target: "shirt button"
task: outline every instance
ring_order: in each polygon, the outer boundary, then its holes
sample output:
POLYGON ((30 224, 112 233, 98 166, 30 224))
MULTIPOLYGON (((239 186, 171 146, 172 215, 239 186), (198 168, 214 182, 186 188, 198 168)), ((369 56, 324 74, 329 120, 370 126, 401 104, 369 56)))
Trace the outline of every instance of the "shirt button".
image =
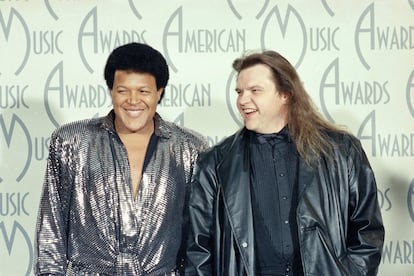
POLYGON ((283 201, 284 200, 287 200, 287 196, 282 196, 283 201))
POLYGON ((284 177, 286 175, 284 173, 280 173, 279 176, 284 177))
POLYGON ((247 242, 243 242, 242 245, 243 248, 246 248, 248 246, 247 242))
POLYGON ((290 222, 287 220, 285 220, 284 223, 287 224, 290 222))

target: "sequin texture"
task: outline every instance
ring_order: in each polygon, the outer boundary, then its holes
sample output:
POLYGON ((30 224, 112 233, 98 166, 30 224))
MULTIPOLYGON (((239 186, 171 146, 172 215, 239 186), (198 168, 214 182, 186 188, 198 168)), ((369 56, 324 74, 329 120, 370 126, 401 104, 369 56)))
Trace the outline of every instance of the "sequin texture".
POLYGON ((157 113, 155 117, 155 134, 159 137, 157 147, 142 177, 137 198, 133 199, 130 181, 130 169, 126 150, 113 126, 114 114, 112 110, 106 117, 97 118, 70 123, 59 128, 52 134, 45 178, 40 204, 35 239, 35 259, 34 270, 35 274, 50 273, 72 275, 175 275, 186 216, 183 212, 187 199, 194 164, 200 152, 207 148, 207 141, 200 135, 192 131, 163 120, 157 113))

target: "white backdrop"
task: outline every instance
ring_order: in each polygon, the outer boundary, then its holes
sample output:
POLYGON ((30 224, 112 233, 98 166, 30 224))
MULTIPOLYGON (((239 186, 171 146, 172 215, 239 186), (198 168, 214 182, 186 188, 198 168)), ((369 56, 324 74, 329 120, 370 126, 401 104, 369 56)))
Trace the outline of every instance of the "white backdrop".
POLYGON ((241 123, 235 107, 235 81, 231 66, 232 61, 246 50, 270 48, 280 52, 295 65, 306 87, 323 114, 332 121, 346 126, 361 139, 375 172, 379 189, 379 197, 386 230, 386 241, 379 275, 414 275, 414 9, 414 0, 353 0, 345 1, 323 0, 197 0, 132 0, 126 1, 104 0, 0 0, 0 275, 32 275, 34 228, 48 150, 49 135, 58 126, 69 121, 104 115, 110 110, 111 101, 103 79, 103 69, 107 56, 113 48, 130 41, 147 42, 167 56, 171 71, 171 78, 159 111, 163 117, 207 135, 212 145, 238 129, 241 123))

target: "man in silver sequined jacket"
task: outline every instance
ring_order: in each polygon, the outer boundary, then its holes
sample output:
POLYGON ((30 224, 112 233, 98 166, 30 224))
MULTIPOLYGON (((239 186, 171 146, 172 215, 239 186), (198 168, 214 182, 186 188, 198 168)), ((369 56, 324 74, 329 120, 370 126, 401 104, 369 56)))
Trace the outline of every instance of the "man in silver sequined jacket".
POLYGON ((40 203, 35 240, 35 254, 34 275, 178 275, 182 266, 187 217, 186 208, 189 186, 193 171, 193 166, 200 152, 208 147, 207 141, 198 133, 163 120, 156 111, 157 104, 161 101, 169 76, 167 63, 159 52, 148 45, 137 43, 130 43, 117 48, 109 55, 105 68, 105 79, 112 95, 113 108, 107 116, 70 123, 62 126, 53 132, 51 139, 45 179, 40 203))

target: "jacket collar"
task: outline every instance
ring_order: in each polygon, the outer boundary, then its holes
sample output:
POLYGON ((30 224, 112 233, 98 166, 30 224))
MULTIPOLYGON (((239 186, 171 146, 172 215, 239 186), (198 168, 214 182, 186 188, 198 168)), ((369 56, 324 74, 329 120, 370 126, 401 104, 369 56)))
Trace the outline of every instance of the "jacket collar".
POLYGON ((254 275, 254 242, 253 219, 251 203, 250 182, 250 166, 248 145, 250 137, 244 128, 233 136, 229 149, 224 155, 224 157, 218 168, 219 172, 218 175, 221 176, 220 183, 222 183, 223 202, 237 243, 241 251, 241 257, 246 265, 248 270, 248 275, 254 275))
MULTIPOLYGON (((223 157, 222 161, 218 166, 219 173, 218 174, 221 178, 219 181, 222 185, 223 202, 235 237, 240 249, 241 255, 249 271, 248 275, 254 275, 254 239, 253 220, 251 200, 251 176, 250 162, 249 145, 251 137, 248 130, 243 128, 232 136, 229 146, 226 151, 222 153, 223 157), (247 247, 243 248, 243 243, 246 243, 247 247)), ((298 180, 300 184, 301 182, 298 200, 300 201, 301 196, 307 187, 313 184, 318 169, 310 167, 299 157, 299 165, 298 180)))
MULTIPOLYGON (((221 180, 226 184, 223 188, 223 192, 226 198, 245 191, 250 195, 250 156, 249 145, 251 137, 250 133, 246 128, 242 128, 232 136, 232 140, 228 149, 223 155, 224 157, 219 165, 220 174, 226 178, 221 180)), ((309 166, 303 159, 298 156, 299 160, 298 175, 298 179, 300 186, 300 192, 303 192, 306 187, 311 183, 317 172, 317 168, 309 166)), ((245 197, 248 195, 242 195, 245 197)), ((249 205, 250 203, 250 197, 249 199, 249 205)), ((300 200, 300 193, 299 198, 300 200)))
MULTIPOLYGON (((172 135, 172 128, 171 124, 163 120, 159 114, 155 112, 154 118, 154 122, 155 134, 159 137, 169 139, 172 135)), ((105 129, 114 134, 116 134, 115 126, 114 124, 115 114, 113 109, 103 118, 102 127, 105 129)))

